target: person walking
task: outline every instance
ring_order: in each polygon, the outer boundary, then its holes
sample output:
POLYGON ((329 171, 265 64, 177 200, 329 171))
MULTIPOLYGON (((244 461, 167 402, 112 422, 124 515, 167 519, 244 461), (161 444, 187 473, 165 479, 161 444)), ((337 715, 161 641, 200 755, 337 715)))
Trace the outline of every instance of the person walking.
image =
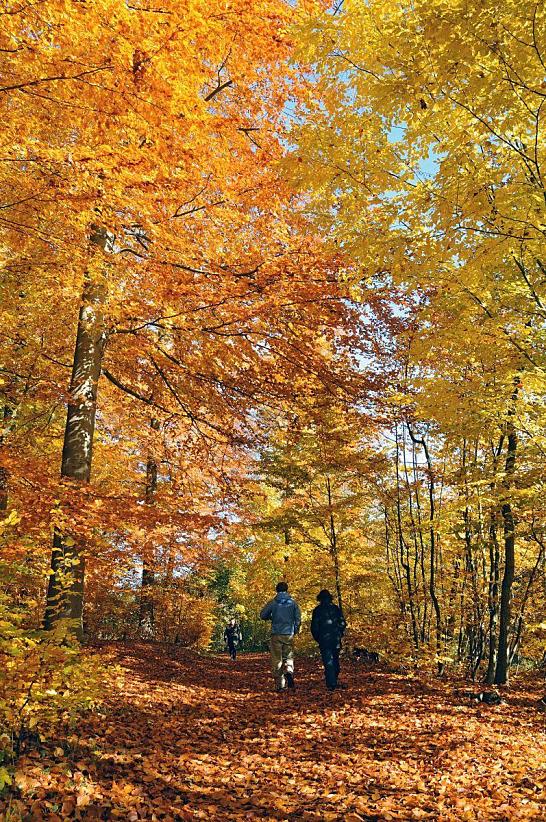
POLYGON ((328 590, 322 589, 317 596, 319 603, 312 612, 311 632, 314 639, 318 643, 324 668, 326 687, 330 690, 335 690, 338 686, 338 678, 340 670, 339 657, 341 646, 341 640, 345 630, 346 623, 340 608, 334 604, 332 595, 328 590))
POLYGON ((236 659, 238 643, 242 641, 242 636, 241 631, 234 618, 232 618, 226 627, 224 633, 224 640, 228 651, 232 660, 236 659))
POLYGON ((276 596, 264 606, 260 614, 262 620, 271 620, 271 632, 270 645, 272 673, 278 693, 284 691, 287 687, 291 689, 295 688, 294 677, 294 636, 299 632, 301 624, 301 612, 298 605, 288 592, 288 584, 282 580, 276 586, 276 596))

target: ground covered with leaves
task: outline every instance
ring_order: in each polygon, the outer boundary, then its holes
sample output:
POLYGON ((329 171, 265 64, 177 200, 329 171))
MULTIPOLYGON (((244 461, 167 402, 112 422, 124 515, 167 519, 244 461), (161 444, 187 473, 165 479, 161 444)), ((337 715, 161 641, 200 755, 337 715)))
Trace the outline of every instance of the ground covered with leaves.
POLYGON ((342 675, 348 689, 329 693, 324 690, 318 660, 297 660, 297 691, 284 694, 272 693, 266 654, 242 655, 235 663, 224 656, 207 657, 145 645, 101 648, 108 663, 121 665, 100 711, 86 716, 65 738, 25 753, 19 761, 14 780, 15 789, 0 807, 5 819, 51 820, 79 819, 164 820, 312 820, 316 822, 374 820, 546 820, 546 730, 544 716, 537 711, 535 692, 520 685, 507 690, 503 704, 488 707, 471 701, 464 693, 468 686, 392 672, 346 661, 342 675))

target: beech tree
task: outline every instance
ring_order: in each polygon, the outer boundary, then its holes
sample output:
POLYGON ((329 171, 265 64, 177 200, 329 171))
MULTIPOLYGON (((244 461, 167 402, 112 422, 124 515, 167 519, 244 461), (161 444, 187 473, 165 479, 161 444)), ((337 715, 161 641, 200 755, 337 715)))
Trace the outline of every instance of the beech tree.
MULTIPOLYGON (((293 134, 297 146, 287 164, 296 186, 314 194, 309 206, 320 226, 359 263, 358 275, 351 288, 364 302, 379 284, 401 286, 415 320, 400 343, 400 359, 421 370, 422 385, 448 411, 437 382, 427 381, 425 371, 438 367, 426 347, 452 346, 459 366, 466 371, 496 351, 500 366, 492 396, 478 390, 473 399, 488 417, 497 413, 504 452, 504 476, 499 485, 498 513, 503 524, 503 559, 495 681, 506 681, 516 537, 515 490, 522 467, 516 443, 534 406, 534 391, 543 391, 543 197, 544 147, 541 137, 543 102, 544 9, 539 3, 460 5, 443 2, 416 5, 346 2, 333 13, 309 17, 300 27, 300 56, 313 64, 316 99, 293 134), (513 385, 521 386, 514 406, 513 385)), ((441 617, 431 576, 430 595, 440 637, 441 617)), ((452 421, 435 412, 440 436, 452 421)), ((435 528, 432 524, 430 550, 432 554, 435 528)), ((434 558, 428 571, 434 574, 434 558)))

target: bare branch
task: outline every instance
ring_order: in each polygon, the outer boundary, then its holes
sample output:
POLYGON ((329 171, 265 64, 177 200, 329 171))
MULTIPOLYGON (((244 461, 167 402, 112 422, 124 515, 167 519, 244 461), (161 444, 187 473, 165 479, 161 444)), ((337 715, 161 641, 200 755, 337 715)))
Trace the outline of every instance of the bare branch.
POLYGON ((229 86, 233 85, 233 80, 230 79, 220 84, 207 95, 204 99, 207 102, 211 100, 219 93, 229 86))
POLYGON ((102 71, 109 71, 113 68, 110 64, 85 71, 75 75, 65 76, 67 75, 60 75, 42 78, 37 78, 33 80, 7 86, 0 87, 0 92, 4 92, 14 90, 19 90, 44 83, 71 80, 79 80, 85 76, 95 74, 102 71))

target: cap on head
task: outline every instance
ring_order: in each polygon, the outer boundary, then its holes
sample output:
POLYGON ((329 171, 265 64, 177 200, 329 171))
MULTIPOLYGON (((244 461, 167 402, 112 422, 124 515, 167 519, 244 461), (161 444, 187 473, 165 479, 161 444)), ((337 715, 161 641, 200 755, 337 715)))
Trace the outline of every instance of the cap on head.
POLYGON ((333 598, 332 594, 326 589, 322 589, 317 596, 317 600, 320 602, 330 602, 334 599, 333 598))
POLYGON ((277 593, 283 592, 287 592, 288 590, 288 586, 287 582, 283 581, 281 581, 277 583, 276 588, 277 593))

